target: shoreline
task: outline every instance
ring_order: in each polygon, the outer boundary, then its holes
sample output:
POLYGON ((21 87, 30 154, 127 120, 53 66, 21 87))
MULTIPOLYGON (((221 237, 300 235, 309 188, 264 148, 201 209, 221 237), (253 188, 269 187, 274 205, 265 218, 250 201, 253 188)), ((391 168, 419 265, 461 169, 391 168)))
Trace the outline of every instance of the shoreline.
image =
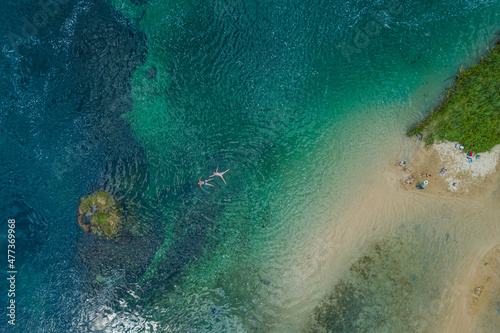
MULTIPOLYGON (((434 280, 432 288, 439 288, 439 294, 435 296, 426 318, 431 326, 439 325, 449 316, 447 309, 454 303, 448 299, 454 296, 453 287, 466 274, 470 274, 471 262, 484 254, 484 245, 500 244, 496 231, 493 217, 500 212, 496 207, 489 209, 494 186, 498 186, 498 172, 489 175, 491 182, 484 184, 488 189, 472 193, 453 193, 444 188, 447 192, 443 195, 429 191, 430 186, 423 191, 406 189, 402 182, 402 169, 388 162, 399 155, 408 159, 410 165, 416 165, 416 161, 425 161, 425 155, 430 148, 423 147, 422 142, 406 138, 404 144, 396 148, 398 153, 390 153, 383 167, 370 177, 370 181, 363 184, 354 195, 359 200, 353 200, 342 212, 331 216, 329 226, 320 230, 309 238, 303 252, 299 254, 287 273, 282 278, 286 276, 289 296, 275 303, 285 305, 280 313, 292 322, 294 318, 300 317, 297 331, 310 327, 311 313, 327 298, 338 283, 345 280, 351 270, 352 265, 364 257, 370 255, 372 247, 387 240, 397 240, 401 235, 402 228, 427 230, 429 237, 437 232, 436 237, 432 237, 433 249, 438 250, 440 241, 448 232, 454 245, 458 240, 460 246, 442 244, 454 252, 447 254, 444 248, 432 253, 438 256, 430 261, 437 263, 426 279, 434 280), (470 216, 475 217, 477 212, 480 223, 466 223, 470 216), (447 272, 445 276, 437 267, 446 262, 447 272), (299 298, 292 290, 303 290, 299 298), (441 219, 440 214, 444 210, 445 219, 441 219)), ((423 301, 426 296, 420 300, 417 296, 416 302, 423 301)), ((410 266, 418 270, 420 266, 410 266)), ((420 246, 413 249, 419 252, 420 246)), ((378 272, 379 266, 373 266, 378 272)))
MULTIPOLYGON (((410 160, 405 167, 398 170, 398 178, 401 189, 408 193, 419 193, 426 197, 440 199, 459 200, 464 206, 479 202, 494 209, 500 207, 500 203, 494 195, 500 193, 500 144, 496 145, 490 152, 480 154, 480 159, 469 163, 465 152, 454 147, 456 143, 444 142, 427 146, 422 142, 418 151, 410 160), (404 183, 411 173, 404 173, 404 168, 411 168, 416 180, 410 185, 404 183), (426 178, 429 184, 422 190, 416 189, 416 185, 426 178), (439 175, 439 171, 443 167, 447 169, 444 175, 439 175), (431 177, 422 177, 420 173, 430 173, 431 177)), ((489 314, 489 309, 495 307, 496 292, 500 287, 500 239, 484 240, 485 244, 465 254, 457 271, 458 276, 452 288, 451 297, 444 301, 448 303, 449 309, 445 310, 442 318, 436 318, 438 322, 436 332, 473 332, 484 321, 483 317, 489 314)), ((470 222, 482 224, 484 221, 477 220, 470 222)))
POLYGON ((429 145, 442 141, 457 141, 464 145, 466 150, 478 153, 488 152, 500 143, 500 128, 497 124, 500 120, 500 115, 497 110, 498 89, 500 89, 500 73, 498 69, 500 65, 500 40, 497 40, 491 50, 487 48, 486 54, 476 63, 464 70, 463 66, 456 75, 456 79, 451 88, 447 89, 447 98, 435 109, 431 109, 427 117, 422 121, 413 125, 407 133, 409 137, 417 135, 429 145))
MULTIPOLYGON (((400 169, 400 187, 408 193, 417 192, 428 198, 458 200, 471 211, 473 204, 484 207, 475 214, 487 212, 482 218, 474 215, 469 220, 475 227, 457 265, 456 274, 450 283, 451 293, 442 299, 444 308, 436 318, 434 327, 436 332, 474 332, 480 330, 498 330, 500 323, 496 302, 500 294, 500 240, 497 229, 500 204, 500 129, 497 124, 500 119, 495 102, 498 97, 498 85, 500 57, 500 39, 493 48, 475 64, 465 70, 460 70, 452 87, 448 89, 446 99, 422 121, 416 124, 408 131, 407 136, 422 140, 420 149, 413 160, 400 169), (490 231, 491 235, 481 239, 476 233, 490 231)), ((470 228, 469 223, 458 225, 461 232, 470 228)))
MULTIPOLYGON (((435 299, 425 320, 433 323, 430 327, 445 327, 438 332, 472 332, 463 325, 461 318, 475 319, 480 317, 487 311, 487 307, 480 307, 474 317, 462 315, 461 308, 464 304, 468 291, 474 287, 469 277, 476 271, 478 258, 482 258, 488 250, 500 245, 495 218, 500 212, 500 206, 491 206, 495 199, 493 195, 495 190, 500 187, 499 166, 500 145, 496 146, 489 157, 484 154, 483 162, 496 161, 494 167, 486 168, 474 176, 475 181, 468 190, 454 191, 449 190, 447 180, 466 176, 458 174, 459 164, 448 163, 448 172, 441 178, 437 178, 442 160, 450 157, 434 146, 426 147, 420 142, 407 138, 407 145, 401 148, 400 154, 408 154, 408 166, 414 170, 426 166, 432 171, 436 170, 436 181, 431 182, 424 190, 416 190, 414 183, 411 188, 404 185, 402 168, 389 164, 375 177, 376 181, 367 184, 357 193, 363 193, 363 205, 360 207, 358 202, 354 202, 334 218, 335 223, 315 236, 311 237, 309 246, 288 275, 296 277, 289 283, 296 288, 304 288, 315 302, 320 302, 331 293, 332 288, 344 278, 354 263, 368 254, 371 246, 383 240, 398 237, 397 231, 401 226, 401 221, 410 221, 424 211, 422 226, 427 230, 432 230, 434 224, 439 222, 439 233, 453 232, 461 244, 459 252, 454 253, 448 268, 452 273, 441 277, 439 271, 433 272, 430 276, 440 276, 436 284, 441 286, 441 297, 435 299), (434 222, 424 221, 445 206, 454 218, 434 222), (473 223, 466 223, 471 216, 478 219, 473 223), (312 290, 313 285, 322 290, 319 294, 312 290), (460 308, 455 308, 455 304, 459 304, 460 308), (304 281, 310 282, 304 285, 304 281)), ((311 298, 293 301, 289 300, 289 316, 297 316, 298 309, 311 308, 311 298)), ((309 319, 301 318, 307 322, 311 317, 307 310, 301 313, 309 319)), ((438 262, 445 260, 438 252, 438 262)), ((485 293, 484 300, 489 299, 489 294, 485 293)), ((495 284, 490 288, 498 288, 500 285, 495 284)), ((417 227, 410 222, 409 227, 417 227)), ((488 304, 487 300, 480 304, 488 304)), ((302 329, 308 325, 303 323, 302 329)))
MULTIPOLYGON (((357 194, 352 202, 339 213, 332 214, 330 224, 305 241, 307 245, 301 255, 297 253, 296 263, 292 265, 287 273, 288 294, 293 295, 293 290, 303 290, 304 295, 297 299, 285 297, 276 303, 286 305, 280 314, 292 321, 300 313, 301 331, 310 325, 313 311, 322 311, 316 304, 321 304, 332 295, 339 283, 348 280, 353 265, 369 255, 373 245, 385 240, 397 239, 402 226, 416 229, 421 228, 428 232, 427 238, 421 238, 412 250, 421 252, 422 257, 428 258, 431 270, 426 273, 421 271, 422 277, 428 279, 426 287, 437 294, 428 296, 428 290, 420 290, 422 296, 413 298, 415 308, 426 312, 418 319, 426 323, 427 329, 439 332, 471 332, 473 326, 488 312, 495 289, 500 288, 500 280, 491 280, 489 285, 482 283, 484 291, 475 303, 472 294, 487 275, 500 269, 500 265, 492 264, 487 271, 481 269, 481 260, 493 261, 490 257, 491 251, 500 247, 500 232, 497 220, 500 213, 500 206, 497 199, 500 187, 500 143, 485 152, 475 153, 464 141, 465 151, 455 148, 457 143, 434 137, 439 141, 426 145, 427 132, 420 141, 410 135, 384 159, 386 164, 381 169, 373 170, 366 182, 356 190, 357 194), (394 166, 396 156, 404 157, 408 163, 403 167, 394 166), (414 179, 413 184, 405 184, 405 180, 412 174, 414 179), (416 184, 428 181, 424 189, 417 189, 416 184), (470 150, 473 154, 471 164, 466 155, 470 150), (441 169, 447 170, 440 176, 441 169), (448 236, 452 241, 447 244, 448 236), (427 173, 432 176, 420 176, 427 173)), ((375 295, 382 298, 387 296, 380 285, 375 295)), ((423 268, 408 260, 409 270, 423 268)), ((374 264, 371 268, 378 274, 387 274, 374 264)), ((435 113, 431 113, 428 118, 436 122, 435 113)), ((371 290, 369 284, 359 287, 371 290)), ((447 102, 452 93, 440 106, 447 102)))

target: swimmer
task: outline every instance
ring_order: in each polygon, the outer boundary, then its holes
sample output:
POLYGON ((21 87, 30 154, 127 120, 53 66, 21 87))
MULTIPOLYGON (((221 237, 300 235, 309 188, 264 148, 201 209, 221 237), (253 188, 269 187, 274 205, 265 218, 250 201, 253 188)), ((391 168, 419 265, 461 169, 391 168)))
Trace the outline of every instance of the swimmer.
POLYGON ((224 174, 230 170, 231 169, 228 169, 225 171, 221 173, 218 172, 218 165, 215 173, 214 171, 214 173, 211 177, 215 176, 219 176, 224 182, 226 185, 226 182, 223 177, 223 173, 224 174))
POLYGON ((214 187, 214 185, 207 183, 212 180, 212 178, 202 181, 201 180, 201 176, 198 183, 197 183, 200 187, 201 189, 202 187, 202 185, 206 185, 214 187))

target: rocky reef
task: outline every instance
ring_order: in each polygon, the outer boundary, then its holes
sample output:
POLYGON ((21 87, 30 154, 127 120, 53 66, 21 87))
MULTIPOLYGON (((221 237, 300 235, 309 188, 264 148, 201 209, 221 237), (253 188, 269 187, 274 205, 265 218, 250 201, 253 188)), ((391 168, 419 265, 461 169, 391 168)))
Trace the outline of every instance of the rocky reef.
POLYGON ((92 232, 100 236, 109 239, 117 236, 124 222, 123 210, 117 198, 104 191, 97 191, 96 193, 88 196, 81 199, 78 210, 79 214, 77 220, 80 227, 87 232, 92 232))

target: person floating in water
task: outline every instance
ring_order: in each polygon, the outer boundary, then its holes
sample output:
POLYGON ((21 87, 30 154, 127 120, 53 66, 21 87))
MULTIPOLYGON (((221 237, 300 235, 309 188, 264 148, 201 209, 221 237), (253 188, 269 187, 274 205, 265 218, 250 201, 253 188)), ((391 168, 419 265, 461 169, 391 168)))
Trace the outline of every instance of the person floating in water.
POLYGON ((226 185, 226 181, 224 179, 223 174, 224 174, 230 170, 231 169, 228 169, 225 171, 221 173, 218 172, 218 165, 217 168, 213 175, 210 177, 218 176, 223 180, 226 185))
POLYGON ((197 183, 200 187, 201 189, 202 187, 202 185, 206 185, 214 187, 214 185, 207 183, 212 180, 212 178, 202 181, 201 180, 201 176, 198 183, 197 183))

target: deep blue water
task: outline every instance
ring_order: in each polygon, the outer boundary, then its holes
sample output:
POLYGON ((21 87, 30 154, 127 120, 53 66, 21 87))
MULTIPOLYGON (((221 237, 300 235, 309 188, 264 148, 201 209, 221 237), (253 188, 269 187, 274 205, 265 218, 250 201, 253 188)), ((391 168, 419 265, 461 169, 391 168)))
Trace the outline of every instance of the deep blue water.
MULTIPOLYGON (((48 23, 15 51, 6 36, 2 33, 1 84, 1 141, 2 149, 0 207, 2 219, 16 219, 16 263, 18 275, 16 298, 18 324, 17 331, 35 331, 39 329, 62 332, 75 325, 76 316, 82 315, 79 305, 87 294, 99 293, 92 275, 97 271, 122 270, 124 278, 144 270, 145 260, 155 248, 155 237, 138 240, 129 239, 118 245, 103 244, 93 237, 86 237, 75 223, 78 199, 99 189, 113 190, 118 179, 126 178, 131 180, 130 187, 120 189, 119 196, 126 196, 144 181, 148 168, 144 152, 132 136, 129 124, 120 117, 132 104, 125 98, 130 92, 128 80, 134 69, 144 61, 146 52, 145 38, 139 31, 119 17, 109 5, 102 3, 69 2, 60 6, 48 23)), ((40 6, 34 1, 23 4, 11 2, 6 4, 2 13, 2 31, 10 31, 24 36, 19 29, 24 16, 31 17, 40 6)), ((6 228, 2 234, 2 247, 6 249, 6 228)), ((6 315, 1 317, 1 327, 6 328, 6 315)), ((2 288, 6 288, 5 279, 2 279, 2 288)), ((2 305, 6 295, 2 291, 2 305)))

